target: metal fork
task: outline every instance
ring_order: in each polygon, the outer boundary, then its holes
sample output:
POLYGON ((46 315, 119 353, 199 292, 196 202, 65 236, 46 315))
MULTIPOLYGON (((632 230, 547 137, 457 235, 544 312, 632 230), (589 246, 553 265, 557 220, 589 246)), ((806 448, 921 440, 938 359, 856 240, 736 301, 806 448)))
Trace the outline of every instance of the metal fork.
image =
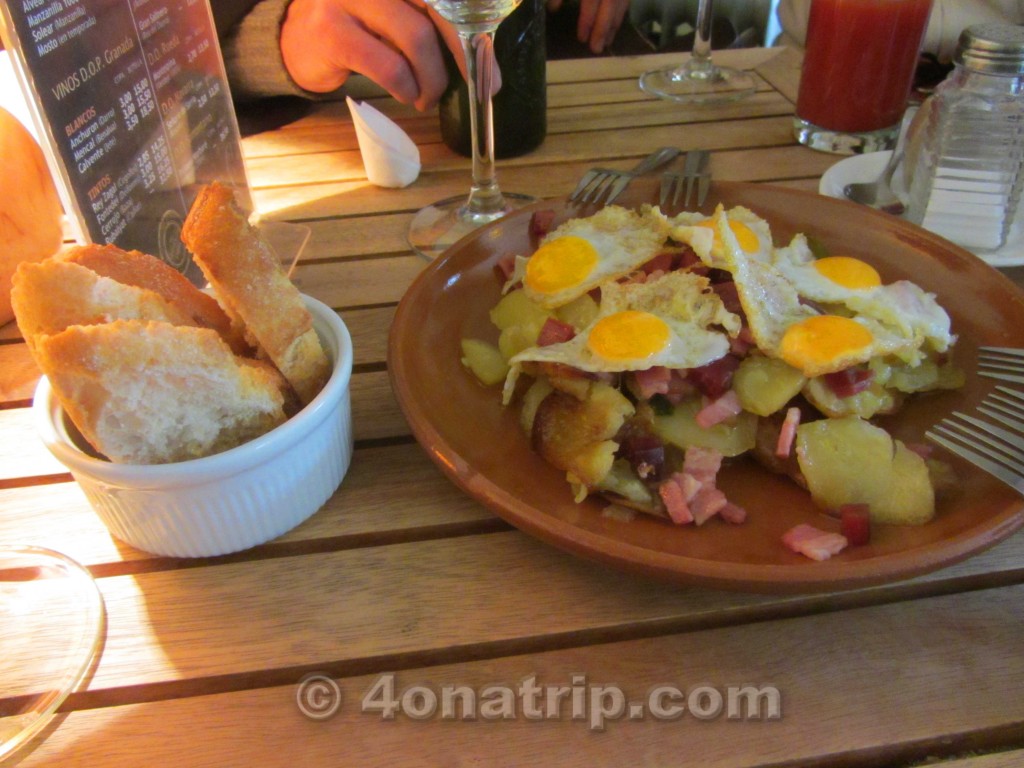
POLYGON ((670 197, 673 208, 678 205, 680 196, 685 186, 684 206, 689 207, 693 192, 697 191, 697 207, 704 204, 710 184, 710 172, 709 168, 710 152, 702 150, 693 150, 687 153, 683 173, 667 172, 662 173, 660 197, 660 207, 665 209, 670 197))
POLYGON ((957 411, 925 433, 928 438, 1024 494, 1024 394, 1007 387, 996 386, 997 393, 992 393, 978 405, 978 411, 993 420, 995 424, 957 411))
POLYGON ((582 203, 597 202, 607 192, 606 204, 612 203, 625 189, 633 178, 655 170, 666 164, 682 153, 680 149, 670 147, 664 147, 655 151, 629 171, 600 168, 590 169, 582 178, 574 191, 570 196, 570 201, 582 203))
POLYGON ((981 376, 1020 384, 1024 384, 1024 350, 1016 348, 1000 347, 981 347, 979 350, 978 369, 981 376))

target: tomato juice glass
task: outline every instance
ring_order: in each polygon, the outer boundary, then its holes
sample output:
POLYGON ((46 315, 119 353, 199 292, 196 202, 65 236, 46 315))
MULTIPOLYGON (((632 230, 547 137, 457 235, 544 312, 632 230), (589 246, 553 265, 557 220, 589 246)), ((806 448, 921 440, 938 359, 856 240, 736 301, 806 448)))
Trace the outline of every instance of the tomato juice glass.
POLYGON ((912 85, 922 41, 932 6, 932 0, 812 0, 809 14, 805 53, 793 130, 798 141, 815 149, 843 154, 871 152, 893 148, 912 85))

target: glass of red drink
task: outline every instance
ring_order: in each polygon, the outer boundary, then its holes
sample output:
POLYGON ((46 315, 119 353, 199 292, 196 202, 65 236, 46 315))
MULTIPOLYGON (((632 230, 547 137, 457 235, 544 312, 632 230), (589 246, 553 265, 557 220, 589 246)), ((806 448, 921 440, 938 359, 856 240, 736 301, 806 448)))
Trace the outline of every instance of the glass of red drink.
POLYGON ((917 61, 933 0, 812 0, 809 13, 805 55, 794 123, 795 138, 814 149, 845 154, 879 151, 893 148, 912 85, 917 61))

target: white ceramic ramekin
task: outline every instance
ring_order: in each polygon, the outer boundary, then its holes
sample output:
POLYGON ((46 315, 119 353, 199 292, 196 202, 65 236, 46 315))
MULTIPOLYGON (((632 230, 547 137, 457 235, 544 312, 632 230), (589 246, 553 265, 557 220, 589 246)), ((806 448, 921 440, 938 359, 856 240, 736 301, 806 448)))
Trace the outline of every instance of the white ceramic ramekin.
POLYGON ((273 539, 298 525, 319 509, 339 487, 351 461, 353 445, 350 392, 353 357, 351 337, 344 323, 331 308, 309 297, 304 297, 316 330, 333 365, 332 377, 313 401, 285 423, 254 440, 224 452, 199 459, 163 465, 131 465, 111 463, 82 450, 84 443, 70 422, 44 376, 38 383, 33 404, 35 426, 48 449, 68 468, 111 533, 128 544, 153 554, 181 557, 215 556, 246 549, 273 539))

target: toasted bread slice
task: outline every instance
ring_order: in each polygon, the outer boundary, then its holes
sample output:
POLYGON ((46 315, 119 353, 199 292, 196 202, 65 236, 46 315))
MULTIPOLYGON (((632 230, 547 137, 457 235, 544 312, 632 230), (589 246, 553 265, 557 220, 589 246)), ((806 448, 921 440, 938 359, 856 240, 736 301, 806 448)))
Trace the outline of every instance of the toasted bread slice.
POLYGON ((213 297, 201 291, 182 274, 169 265, 154 256, 137 251, 125 251, 114 245, 89 244, 73 247, 61 256, 64 260, 81 265, 104 277, 112 279, 120 283, 156 292, 172 304, 188 312, 197 326, 210 328, 218 332, 229 344, 236 354, 245 355, 251 351, 241 331, 233 326, 231 320, 213 297))
POLYGON ((288 278, 271 247, 259 234, 236 204, 231 189, 215 183, 201 189, 183 225, 181 236, 228 314, 241 319, 249 336, 291 384, 303 404, 308 404, 322 388, 330 374, 330 364, 312 325, 312 318, 298 291, 288 278))
POLYGON ((116 319, 140 319, 162 321, 177 325, 193 326, 197 324, 188 312, 171 303, 154 291, 127 285, 100 275, 82 265, 52 258, 42 262, 21 264, 13 278, 12 303, 19 328, 31 351, 35 350, 37 337, 61 332, 69 326, 102 324, 116 319))
POLYGON ((285 383, 275 371, 235 356, 215 330, 136 320, 119 320, 100 325, 74 325, 54 335, 39 337, 37 360, 72 422, 93 447, 113 461, 134 464, 158 464, 198 458, 232 448, 266 432, 285 421, 282 388, 285 383))

